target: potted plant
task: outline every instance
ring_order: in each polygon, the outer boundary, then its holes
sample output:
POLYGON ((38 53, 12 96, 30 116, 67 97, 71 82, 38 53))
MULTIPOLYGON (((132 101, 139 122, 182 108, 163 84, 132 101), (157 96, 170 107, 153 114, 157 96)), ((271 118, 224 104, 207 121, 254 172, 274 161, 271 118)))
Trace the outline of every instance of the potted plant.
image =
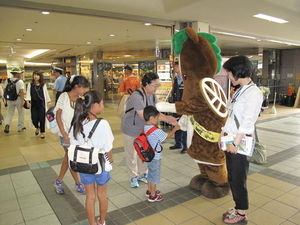
POLYGON ((291 82, 293 83, 289 83, 287 97, 286 105, 292 107, 294 104, 296 98, 295 93, 295 82, 291 82))

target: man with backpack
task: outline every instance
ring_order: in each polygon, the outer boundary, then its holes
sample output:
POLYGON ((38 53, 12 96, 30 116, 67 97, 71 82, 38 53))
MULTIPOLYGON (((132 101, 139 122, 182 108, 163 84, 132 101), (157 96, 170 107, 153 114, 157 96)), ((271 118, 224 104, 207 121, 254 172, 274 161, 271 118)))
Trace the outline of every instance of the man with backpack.
POLYGON ((7 113, 5 121, 5 127, 4 131, 5 133, 9 133, 10 124, 12 120, 12 118, 14 114, 15 108, 17 108, 18 114, 18 132, 22 132, 26 129, 24 126, 24 107, 23 109, 24 101, 24 83, 22 79, 21 80, 23 72, 21 69, 17 68, 13 68, 11 72, 13 76, 12 78, 8 78, 5 83, 4 88, 5 86, 4 93, 4 97, 7 101, 8 109, 7 108, 7 113))

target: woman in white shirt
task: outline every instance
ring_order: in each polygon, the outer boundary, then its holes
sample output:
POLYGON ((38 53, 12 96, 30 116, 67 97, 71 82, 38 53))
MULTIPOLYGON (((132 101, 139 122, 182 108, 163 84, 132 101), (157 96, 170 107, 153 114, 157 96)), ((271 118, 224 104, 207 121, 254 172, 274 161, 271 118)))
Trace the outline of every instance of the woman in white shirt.
POLYGON ((247 186, 246 184, 249 167, 249 163, 247 160, 247 156, 237 153, 237 148, 244 135, 250 135, 254 132, 255 124, 260 112, 263 99, 262 93, 259 89, 253 82, 250 77, 253 69, 251 61, 246 56, 235 56, 226 61, 223 66, 227 73, 228 77, 234 86, 240 85, 240 87, 233 96, 232 101, 228 105, 227 109, 229 115, 221 133, 220 138, 229 134, 231 134, 235 136, 234 142, 226 148, 226 161, 228 173, 228 180, 231 188, 233 199, 235 203, 235 207, 230 209, 223 214, 223 222, 229 224, 247 224, 248 220, 246 213, 249 207, 247 186), (234 120, 236 116, 237 121, 234 120))

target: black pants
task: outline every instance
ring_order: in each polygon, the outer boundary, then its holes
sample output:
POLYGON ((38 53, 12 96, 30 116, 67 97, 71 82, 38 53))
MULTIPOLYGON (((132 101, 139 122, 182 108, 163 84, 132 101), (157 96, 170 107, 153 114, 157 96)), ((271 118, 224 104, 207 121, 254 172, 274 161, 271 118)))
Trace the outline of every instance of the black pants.
POLYGON ((247 161, 247 157, 244 155, 238 154, 234 154, 227 152, 226 153, 226 161, 228 173, 228 179, 231 189, 233 197, 233 201, 234 200, 236 205, 235 208, 241 210, 247 210, 249 207, 248 197, 247 182, 247 178, 249 167, 249 162, 247 161))
MULTIPOLYGON (((175 133, 174 137, 175 141, 175 145, 179 145, 183 148, 187 148, 187 131, 177 130, 175 133)), ((177 114, 173 114, 173 117, 177 118, 181 118, 181 116, 177 114)))
POLYGON ((34 103, 32 101, 31 110, 31 116, 32 122, 35 127, 36 128, 40 128, 40 132, 43 133, 45 132, 45 113, 44 102, 34 103))

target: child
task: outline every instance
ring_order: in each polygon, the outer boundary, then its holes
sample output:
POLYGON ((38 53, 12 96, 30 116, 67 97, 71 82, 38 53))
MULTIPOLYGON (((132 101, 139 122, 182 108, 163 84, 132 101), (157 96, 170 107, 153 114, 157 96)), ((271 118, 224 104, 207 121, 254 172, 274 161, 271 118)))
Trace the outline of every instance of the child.
MULTIPOLYGON (((148 170, 148 190, 145 192, 149 202, 154 202, 163 200, 163 196, 160 191, 156 189, 156 185, 159 183, 160 179, 161 162, 162 154, 161 152, 162 150, 161 142, 168 138, 172 137, 176 131, 180 129, 179 125, 176 125, 171 132, 167 134, 161 129, 157 129, 150 134, 147 138, 149 143, 153 149, 156 149, 154 158, 151 162, 147 162, 148 170)), ((153 106, 148 106, 144 108, 143 114, 146 124, 144 127, 144 131, 145 133, 154 126, 158 123, 160 114, 158 110, 153 106)))
MULTIPOLYGON (((60 130, 58 134, 60 139, 61 144, 64 148, 65 152, 64 158, 62 163, 59 175, 54 184, 55 190, 57 194, 64 194, 63 182, 62 180, 68 169, 68 161, 67 150, 70 144, 70 140, 68 134, 71 126, 71 122, 74 114, 75 103, 77 99, 81 96, 88 90, 89 86, 89 82, 85 77, 81 76, 73 76, 68 79, 65 86, 64 91, 59 97, 54 110, 56 117, 57 124, 60 130)), ((77 172, 70 170, 72 176, 75 182, 75 187, 77 192, 81 194, 85 194, 85 190, 82 184, 79 179, 77 172)))
MULTIPOLYGON (((77 99, 76 103, 74 116, 71 123, 71 129, 69 135, 71 145, 81 145, 85 144, 83 134, 87 138, 97 118, 97 115, 101 114, 104 108, 103 101, 100 92, 92 90, 85 93, 82 97, 77 99)), ((85 207, 88 220, 90 225, 106 225, 105 220, 108 208, 108 201, 106 191, 107 184, 110 179, 110 172, 103 170, 101 174, 89 174, 79 173, 81 180, 85 187, 86 191, 86 198, 85 207), (96 196, 95 189, 95 182, 97 185, 97 194, 99 205, 100 216, 95 223, 95 200, 96 196)), ((89 145, 100 149, 108 153, 109 161, 112 162, 112 145, 114 138, 110 126, 106 120, 102 119, 96 129, 88 143, 89 145)))

